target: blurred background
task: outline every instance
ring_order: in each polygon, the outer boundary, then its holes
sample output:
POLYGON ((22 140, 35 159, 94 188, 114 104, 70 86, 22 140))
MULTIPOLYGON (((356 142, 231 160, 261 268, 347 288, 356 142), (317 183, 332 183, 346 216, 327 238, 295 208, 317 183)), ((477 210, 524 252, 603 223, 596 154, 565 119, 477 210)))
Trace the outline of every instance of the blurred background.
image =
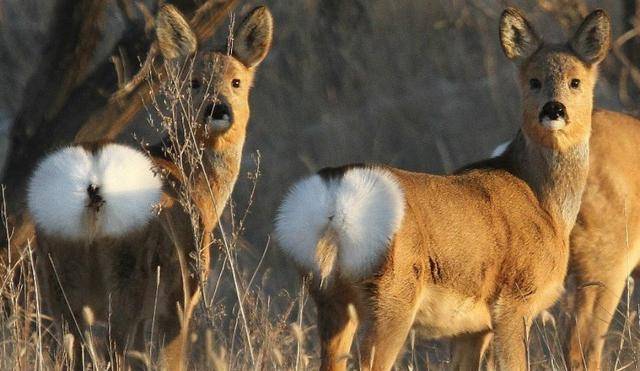
MULTIPOLYGON (((269 244, 273 216, 288 186, 295 180, 322 167, 352 162, 380 162, 416 171, 447 173, 466 163, 488 157, 495 146, 512 138, 520 123, 520 104, 515 69, 500 50, 497 28, 500 14, 506 5, 519 6, 545 40, 566 40, 588 12, 600 6, 613 18, 613 51, 603 65, 596 95, 597 106, 634 114, 640 109, 640 38, 634 25, 640 26, 640 1, 527 0, 519 1, 463 0, 297 0, 227 1, 169 0, 188 15, 197 17, 196 10, 204 5, 234 3, 223 11, 223 17, 209 25, 218 29, 204 47, 209 48, 225 44, 230 16, 236 13, 239 19, 255 5, 268 4, 275 17, 275 38, 272 51, 260 68, 251 97, 251 117, 241 175, 234 192, 234 206, 225 213, 225 224, 234 223, 233 211, 249 209, 242 232, 241 257, 271 273, 271 284, 262 286, 267 295, 296 287, 295 273, 269 244), (260 157, 259 174, 255 166, 260 157)), ((154 37, 149 22, 159 5, 156 0, 0 0, 0 162, 10 210, 15 213, 23 209, 24 183, 37 161, 46 153, 73 141, 78 131, 89 122, 109 122, 114 118, 128 125, 116 138, 132 143, 158 140, 147 122, 149 112, 142 106, 128 110, 141 92, 131 91, 123 99, 113 100, 112 93, 123 88, 137 72, 154 37)))

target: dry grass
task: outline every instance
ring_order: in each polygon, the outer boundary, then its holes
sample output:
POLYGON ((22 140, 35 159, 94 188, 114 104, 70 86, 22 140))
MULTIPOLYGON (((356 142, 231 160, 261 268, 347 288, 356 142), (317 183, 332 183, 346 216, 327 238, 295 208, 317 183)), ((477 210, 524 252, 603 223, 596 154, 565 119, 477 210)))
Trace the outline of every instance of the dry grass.
MULTIPOLYGON (((319 365, 319 347, 315 324, 315 309, 303 284, 269 239, 273 211, 288 183, 305 173, 326 165, 354 161, 379 161, 413 169, 443 172, 484 156, 497 143, 510 137, 519 119, 519 109, 512 70, 500 54, 494 29, 499 15, 495 2, 470 1, 453 4, 446 1, 409 1, 400 7, 380 1, 360 1, 346 13, 324 14, 318 1, 309 0, 296 7, 272 4, 278 25, 275 48, 289 48, 270 57, 260 72, 252 102, 254 111, 241 178, 235 194, 236 202, 231 202, 224 214, 212 250, 214 257, 208 282, 201 282, 205 296, 195 315, 190 369, 316 369, 319 365), (300 34, 301 25, 308 26, 312 31, 300 34), (323 22, 336 21, 328 28, 323 22)), ((56 336, 52 321, 41 311, 31 246, 11 246, 0 270, 0 369, 62 369, 69 361, 69 337, 56 336)), ((179 92, 188 77, 188 65, 179 71, 167 69, 173 76, 150 107, 152 123, 181 150, 172 155, 189 177, 198 169, 202 150, 183 133, 189 131, 200 107, 179 92)), ((533 324, 529 340, 529 361, 532 369, 564 369, 562 346, 568 322, 572 320, 570 297, 533 324)), ((609 334, 605 357, 606 369, 639 369, 638 342, 640 327, 637 302, 631 289, 626 290, 609 334)), ((424 342, 411 333, 403 357, 397 362, 401 369, 448 369, 449 353, 447 342, 424 342)), ((85 332, 83 357, 96 369, 121 369, 130 356, 154 368, 156 352, 150 347, 146 354, 100 356, 94 344, 109 344, 104 332, 85 332)), ((611 57, 603 74, 598 99, 617 104, 619 96, 629 101, 616 78, 635 74, 630 67, 611 57)), ((549 2, 518 2, 539 21, 551 14, 570 25, 572 14, 564 14, 549 2)), ((192 213, 196 241, 202 238, 187 188, 182 190, 180 203, 192 213)), ((4 233, 11 242, 12 228, 3 212, 4 233)), ((200 265, 196 253, 190 265, 195 272, 200 265)), ((357 343, 354 347, 353 367, 357 367, 357 343)), ((83 321, 91 323, 91 312, 87 312, 83 321)), ((617 9, 611 0, 603 6, 617 9)))

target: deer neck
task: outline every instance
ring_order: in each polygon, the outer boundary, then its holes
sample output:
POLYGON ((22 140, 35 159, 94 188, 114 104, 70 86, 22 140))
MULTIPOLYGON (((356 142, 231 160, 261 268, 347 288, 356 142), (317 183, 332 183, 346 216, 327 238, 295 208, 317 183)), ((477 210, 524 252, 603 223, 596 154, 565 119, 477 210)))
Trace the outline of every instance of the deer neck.
POLYGON ((211 147, 204 150, 202 162, 203 167, 196 181, 196 187, 195 191, 196 203, 202 212, 203 223, 206 230, 210 230, 214 228, 224 209, 230 197, 237 179, 240 169, 243 145, 243 141, 219 148, 211 147))
MULTIPOLYGON (((244 141, 243 137, 233 142, 226 142, 224 146, 206 143, 203 150, 195 161, 190 159, 178 160, 169 155, 164 144, 156 146, 150 150, 153 160, 160 172, 165 174, 169 186, 165 187, 166 197, 163 202, 165 208, 172 208, 177 199, 182 205, 182 211, 189 213, 198 212, 204 230, 210 232, 216 225, 230 197, 239 173, 244 141)), ((174 155, 179 151, 173 150, 174 155)))
POLYGON ((586 184, 589 162, 589 136, 585 138, 562 152, 542 146, 526 136, 521 130, 513 142, 512 157, 516 174, 528 183, 538 198, 542 207, 546 210, 564 231, 567 239, 575 223, 580 208, 582 195, 586 184))

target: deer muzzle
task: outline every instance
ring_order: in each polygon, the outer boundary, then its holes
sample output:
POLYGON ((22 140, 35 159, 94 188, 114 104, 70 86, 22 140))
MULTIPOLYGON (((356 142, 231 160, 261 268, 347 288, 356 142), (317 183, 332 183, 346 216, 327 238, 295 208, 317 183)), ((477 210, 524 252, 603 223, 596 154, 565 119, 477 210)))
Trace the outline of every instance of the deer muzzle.
POLYGON ((222 101, 217 101, 211 103, 206 106, 204 113, 204 120, 207 125, 215 132, 223 132, 229 129, 233 122, 233 116, 232 111, 227 103, 222 101))
POLYGON ((553 130, 559 130, 565 127, 567 123, 567 119, 566 108, 563 104, 557 101, 550 101, 545 104, 542 109, 539 115, 539 121, 542 125, 548 129, 553 130))

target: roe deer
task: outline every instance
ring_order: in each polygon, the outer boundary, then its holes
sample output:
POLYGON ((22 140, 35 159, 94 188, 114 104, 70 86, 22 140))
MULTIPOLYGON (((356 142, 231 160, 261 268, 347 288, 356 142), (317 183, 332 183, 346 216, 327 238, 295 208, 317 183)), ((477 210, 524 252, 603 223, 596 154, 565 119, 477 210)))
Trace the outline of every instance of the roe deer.
MULTIPOLYGON (((577 370, 583 369, 600 370, 602 353, 608 328, 614 316, 628 276, 640 266, 640 216, 635 205, 640 204, 640 174, 635 164, 640 163, 640 120, 625 114, 595 108, 592 117, 592 132, 590 140, 590 159, 589 172, 577 220, 570 237, 570 254, 568 278, 574 278, 576 290, 573 294, 574 311, 565 345, 565 358, 568 369, 577 370)), ((500 156, 508 146, 509 142, 498 145, 491 156, 500 156)))
POLYGON ((610 38, 610 25, 607 15, 599 9, 586 18, 568 45, 544 45, 530 25, 518 10, 509 7, 503 13, 500 24, 500 38, 505 54, 517 64, 523 99, 523 123, 515 139, 502 157, 474 165, 460 174, 440 176, 410 172, 382 165, 353 165, 324 169, 294 185, 283 201, 276 218, 276 234, 282 249, 310 279, 311 291, 317 306, 323 370, 346 369, 349 350, 360 320, 364 326, 361 366, 366 369, 386 370, 392 367, 413 324, 428 338, 456 337, 454 367, 462 369, 478 368, 483 350, 491 336, 493 353, 499 369, 514 370, 527 368, 527 334, 531 322, 539 312, 553 304, 562 292, 569 254, 569 234, 575 222, 587 176, 593 93, 598 64, 607 54, 610 38))
MULTIPOLYGON (((602 366, 601 362, 606 333, 615 313, 627 279, 640 265, 640 215, 635 205, 640 204, 640 174, 636 165, 640 160, 640 154, 637 150, 640 145, 640 120, 625 114, 595 108, 592 117, 592 132, 590 140, 590 161, 588 178, 576 224, 570 235, 570 249, 569 274, 575 281, 576 290, 574 294, 575 318, 571 318, 569 334, 565 346, 565 359, 569 369, 599 370, 602 366)), ((510 143, 503 143, 494 150, 493 156, 500 156, 510 143)))
MULTIPOLYGON (((601 358, 607 330, 615 313, 628 276, 640 266, 640 216, 636 207, 640 202, 640 174, 636 166, 640 161, 640 120, 626 114, 599 109, 595 109, 592 116, 592 132, 590 142, 590 161, 588 177, 576 223, 570 237, 570 256, 568 278, 574 278, 576 289, 574 296, 575 312, 565 347, 567 368, 596 370, 601 369, 601 358)), ((508 146, 509 142, 498 145, 491 156, 500 156, 508 146)))
POLYGON ((273 19, 266 7, 255 8, 236 29, 233 51, 197 51, 196 38, 188 23, 176 8, 166 4, 160 11, 156 24, 160 50, 166 59, 193 56, 194 64, 190 87, 194 105, 199 106, 192 133, 203 152, 201 161, 192 177, 184 178, 178 165, 158 146, 147 154, 115 143, 92 143, 67 147, 46 157, 35 170, 29 185, 28 205, 36 226, 38 271, 46 310, 54 319, 66 321, 77 342, 83 339, 82 310, 88 306, 96 321, 109 324, 109 338, 120 351, 133 350, 144 353, 149 341, 164 345, 160 354, 162 364, 170 370, 184 367, 190 317, 201 295, 201 286, 208 274, 212 234, 237 179, 249 115, 249 94, 256 69, 271 47, 273 19), (197 215, 189 214, 178 200, 181 187, 188 187, 197 215), (189 257, 199 254, 201 261, 198 272, 189 273, 189 257), (191 218, 196 220, 201 236, 196 238, 191 218))

